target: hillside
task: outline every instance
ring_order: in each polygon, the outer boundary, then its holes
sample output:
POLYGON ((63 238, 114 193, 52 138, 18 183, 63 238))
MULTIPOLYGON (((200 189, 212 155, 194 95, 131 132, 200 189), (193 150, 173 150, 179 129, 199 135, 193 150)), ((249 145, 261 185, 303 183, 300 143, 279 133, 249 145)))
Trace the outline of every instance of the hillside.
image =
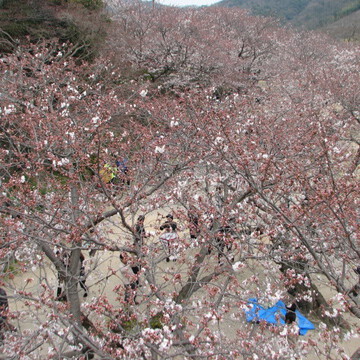
POLYGON ((359 11, 354 12, 349 15, 323 27, 322 30, 334 37, 348 40, 350 39, 360 41, 360 9, 359 11))
POLYGON ((28 38, 33 41, 37 41, 47 39, 59 39, 60 42, 70 42, 75 45, 79 44, 76 56, 85 57, 89 59, 96 53, 105 33, 105 28, 108 20, 101 12, 102 2, 99 0, 72 0, 68 1, 62 0, 0 0, 0 52, 7 52, 11 51, 14 44, 20 43, 28 38))
POLYGON ((273 18, 250 15, 244 8, 213 7, 183 8, 150 6, 141 2, 121 4, 108 15, 87 6, 98 0, 0 0, 1 29, 4 53, 0 48, 0 295, 8 303, 0 312, 0 359, 107 359, 120 360, 195 359, 222 360, 355 359, 360 331, 359 293, 360 257, 359 253, 360 133, 360 48, 356 42, 336 41, 315 31, 295 31, 289 26, 281 27, 273 18), (298 321, 301 315, 310 321, 305 327, 298 321), (261 309, 274 315, 265 320, 261 309))
POLYGON ((348 31, 344 31, 341 24, 346 24, 345 28, 351 28, 354 37, 359 37, 359 17, 352 15, 360 9, 360 0, 338 0, 336 1, 330 0, 241 0, 223 0, 216 4, 216 6, 235 7, 240 7, 250 9, 252 13, 256 15, 273 16, 279 17, 284 23, 288 23, 298 27, 313 30, 313 29, 332 28, 331 34, 336 37, 348 37, 348 31), (333 27, 329 26, 334 23, 338 23, 333 27))

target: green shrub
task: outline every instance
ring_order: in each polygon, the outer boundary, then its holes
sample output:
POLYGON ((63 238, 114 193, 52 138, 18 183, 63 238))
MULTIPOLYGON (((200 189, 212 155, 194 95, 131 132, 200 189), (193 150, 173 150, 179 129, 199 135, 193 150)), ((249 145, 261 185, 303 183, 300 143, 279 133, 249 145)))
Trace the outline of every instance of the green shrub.
POLYGON ((9 35, 14 38, 21 37, 28 35, 29 33, 27 29, 27 25, 23 22, 12 22, 3 25, 2 30, 9 35))
POLYGON ((360 9, 360 0, 358 0, 344 7, 337 13, 335 17, 338 19, 346 16, 360 9))
POLYGON ((3 272, 2 276, 3 276, 6 278, 12 278, 19 273, 20 269, 20 265, 16 259, 15 258, 11 258, 8 262, 3 265, 3 272))
POLYGON ((150 328, 155 329, 161 329, 163 328, 162 317, 163 316, 162 313, 158 313, 150 319, 149 324, 150 328))
POLYGON ((81 4, 82 5, 86 8, 90 10, 97 10, 101 9, 104 5, 103 1, 101 0, 72 0, 72 2, 81 4))

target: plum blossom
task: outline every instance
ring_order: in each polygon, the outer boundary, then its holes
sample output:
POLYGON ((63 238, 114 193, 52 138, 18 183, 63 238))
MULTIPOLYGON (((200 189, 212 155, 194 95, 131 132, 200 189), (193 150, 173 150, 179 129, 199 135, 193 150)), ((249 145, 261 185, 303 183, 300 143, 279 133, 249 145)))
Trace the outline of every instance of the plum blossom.
POLYGON ((99 116, 96 116, 91 119, 93 124, 97 124, 98 123, 100 119, 99 116))
POLYGON ((11 114, 11 113, 15 111, 15 106, 13 104, 9 104, 11 105, 8 105, 8 107, 5 107, 4 110, 5 115, 11 114))
POLYGON ((144 89, 139 93, 140 95, 140 96, 144 98, 144 96, 145 98, 148 92, 148 90, 144 89))
POLYGON ((245 264, 243 262, 239 261, 235 263, 232 266, 232 267, 235 272, 239 272, 241 268, 244 268, 245 266, 245 264))
POLYGON ((57 161, 55 166, 63 166, 69 164, 69 162, 70 162, 68 158, 62 158, 61 160, 57 161))
POLYGON ((215 145, 222 143, 224 140, 222 137, 218 136, 219 137, 216 137, 214 141, 215 145))
POLYGON ((160 146, 156 146, 155 149, 155 153, 159 153, 161 154, 165 152, 165 145, 161 146, 160 148, 160 146))
POLYGON ((165 337, 161 343, 160 342, 159 349, 160 351, 164 351, 169 349, 172 344, 172 341, 166 338, 165 337))

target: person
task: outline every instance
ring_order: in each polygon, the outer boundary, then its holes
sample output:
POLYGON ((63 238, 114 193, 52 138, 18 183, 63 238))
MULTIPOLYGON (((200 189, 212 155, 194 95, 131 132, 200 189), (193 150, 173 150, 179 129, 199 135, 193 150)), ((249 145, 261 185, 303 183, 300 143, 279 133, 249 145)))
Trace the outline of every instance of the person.
POLYGON ((193 206, 191 206, 188 212, 189 227, 190 237, 192 239, 197 239, 200 233, 199 224, 199 217, 197 213, 196 208, 193 206))
POLYGON ((2 288, 0 288, 0 330, 3 330, 6 326, 7 315, 6 314, 8 310, 9 307, 7 294, 6 291, 2 288))
POLYGON ((354 271, 358 276, 358 282, 353 286, 349 292, 351 294, 356 297, 357 296, 360 294, 360 266, 357 266, 357 268, 353 269, 354 271))
POLYGON ((287 324, 291 324, 296 321, 296 315, 295 310, 296 312, 296 307, 295 303, 293 303, 289 306, 286 306, 285 323, 287 324))
POLYGON ((224 254, 225 248, 229 251, 231 251, 232 245, 232 244, 229 240, 229 238, 232 234, 232 230, 230 226, 228 225, 224 225, 226 226, 221 226, 217 231, 215 235, 215 245, 218 251, 218 261, 220 265, 221 263, 221 258, 224 254))
POLYGON ((131 266, 129 255, 124 252, 120 254, 120 260, 123 265, 120 269, 123 279, 125 289, 124 302, 131 304, 133 303, 138 304, 136 300, 137 295, 136 292, 139 285, 139 281, 138 276, 140 269, 136 266, 131 266))
POLYGON ((126 175, 128 174, 127 159, 122 159, 124 160, 116 160, 116 165, 118 169, 122 174, 126 175))
POLYGON ((160 226, 160 230, 168 229, 171 228, 173 232, 174 231, 177 231, 177 223, 173 221, 173 216, 172 214, 168 214, 167 216, 166 214, 166 221, 160 226))
POLYGON ((16 329, 13 325, 8 322, 7 317, 7 313, 9 308, 8 297, 6 292, 4 288, 0 288, 0 341, 4 340, 4 336, 3 332, 6 331, 16 331, 16 329))
POLYGON ((160 230, 164 231, 162 235, 160 236, 160 240, 164 247, 167 255, 166 260, 168 262, 170 261, 170 257, 173 256, 173 260, 176 261, 176 257, 172 255, 174 247, 176 246, 175 242, 178 237, 177 232, 177 224, 173 219, 173 215, 169 213, 166 217, 166 221, 160 226, 160 230))
POLYGON ((103 168, 101 169, 99 173, 101 181, 105 184, 115 183, 117 176, 117 167, 112 166, 109 164, 105 164, 103 168))
POLYGON ((145 216, 143 215, 138 215, 137 224, 136 222, 134 231, 135 235, 134 244, 136 248, 142 247, 144 244, 144 238, 146 238, 147 237, 146 232, 144 226, 145 216))
MULTIPOLYGON (((232 218, 228 220, 228 224, 223 225, 216 229, 215 225, 214 227, 214 222, 211 223, 210 228, 211 231, 214 231, 214 245, 215 247, 218 251, 218 263, 222 265, 222 263, 221 259, 224 254, 225 249, 227 249, 229 253, 230 252, 232 248, 232 239, 230 239, 234 237, 234 232, 233 228, 235 219, 233 218, 232 218)), ((210 255, 211 251, 211 247, 210 246, 208 252, 210 255)), ((232 256, 231 261, 233 261, 233 257, 232 256)))
POLYGON ((116 166, 118 170, 118 175, 120 182, 124 185, 130 185, 130 179, 128 175, 129 170, 127 164, 128 160, 126 158, 121 160, 116 160, 116 166))

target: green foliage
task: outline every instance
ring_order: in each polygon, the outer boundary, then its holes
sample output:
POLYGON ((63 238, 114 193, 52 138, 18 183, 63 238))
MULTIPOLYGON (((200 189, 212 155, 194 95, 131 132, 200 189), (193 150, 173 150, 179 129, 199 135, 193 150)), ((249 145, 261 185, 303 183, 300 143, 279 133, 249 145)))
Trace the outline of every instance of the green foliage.
POLYGON ((7 260, 7 262, 1 266, 3 266, 2 272, 3 271, 2 277, 9 278, 11 278, 16 275, 20 272, 20 265, 16 259, 14 258, 10 258, 12 259, 7 260))
MULTIPOLYGON (((138 333, 138 331, 146 327, 145 323, 141 323, 135 318, 130 318, 126 319, 120 320, 110 329, 115 333, 120 333, 124 334, 125 333, 128 335, 138 333)), ((149 324, 148 326, 152 329, 162 329, 163 327, 162 319, 163 315, 162 313, 158 313, 149 320, 149 324)))
POLYGON ((49 190, 48 189, 44 180, 40 181, 39 180, 38 178, 32 177, 30 178, 26 178, 26 181, 29 185, 32 190, 36 189, 40 192, 38 193, 43 196, 47 194, 49 190))
POLYGON ((29 34, 26 23, 22 22, 9 22, 11 23, 4 24, 2 28, 2 30, 9 34, 11 37, 15 38, 25 36, 29 34))
POLYGON ((138 325, 138 321, 135 319, 128 319, 130 320, 123 321, 121 322, 121 326, 125 332, 129 333, 133 331, 138 325))
POLYGON ((234 6, 247 8, 251 10, 253 14, 257 15, 266 16, 276 16, 285 19, 289 21, 298 15, 312 0, 281 0, 283 1, 275 0, 226 0, 219 3, 222 5, 230 7, 234 6))
MULTIPOLYGON (((25 182, 29 185, 32 190, 37 190, 40 195, 44 196, 49 193, 53 192, 54 190, 50 185, 50 178, 52 178, 58 187, 66 186, 69 180, 68 176, 65 175, 59 171, 55 170, 49 168, 49 172, 44 172, 39 174, 35 177, 29 177, 25 175, 25 182)), ((86 174, 88 180, 89 176, 88 173, 84 171, 82 175, 85 179, 86 174)))
POLYGON ((360 9, 360 0, 358 0, 351 3, 344 7, 339 11, 337 12, 336 17, 338 19, 346 16, 360 9))
POLYGON ((155 329, 162 329, 163 327, 162 319, 163 315, 162 313, 158 313, 150 319, 149 324, 150 328, 155 329))
POLYGON ((72 0, 72 2, 81 4, 81 5, 90 10, 98 10, 104 7, 104 4, 102 0, 72 0))
POLYGON ((92 60, 98 53, 98 48, 103 42, 106 31, 105 29, 108 25, 109 19, 101 14, 100 10, 105 6, 102 0, 40 0, 35 3, 24 0, 18 1, 6 1, 1 9, 0 16, 0 27, 2 31, 0 33, 0 52, 10 52, 14 49, 9 42, 9 39, 13 39, 17 42, 21 42, 26 41, 25 37, 29 36, 32 41, 58 38, 62 43, 70 42, 77 49, 73 56, 83 59, 92 60), (79 6, 68 6, 75 4, 79 6))
MULTIPOLYGON (((317 29, 334 22, 339 19, 347 16, 355 12, 360 9, 360 0, 271 0, 223 0, 216 4, 217 6, 232 7, 239 7, 249 9, 254 15, 269 16, 277 17, 281 19, 285 22, 290 22, 294 25, 310 29, 317 29)), ((356 20, 354 20, 354 26, 358 26, 356 20)))

